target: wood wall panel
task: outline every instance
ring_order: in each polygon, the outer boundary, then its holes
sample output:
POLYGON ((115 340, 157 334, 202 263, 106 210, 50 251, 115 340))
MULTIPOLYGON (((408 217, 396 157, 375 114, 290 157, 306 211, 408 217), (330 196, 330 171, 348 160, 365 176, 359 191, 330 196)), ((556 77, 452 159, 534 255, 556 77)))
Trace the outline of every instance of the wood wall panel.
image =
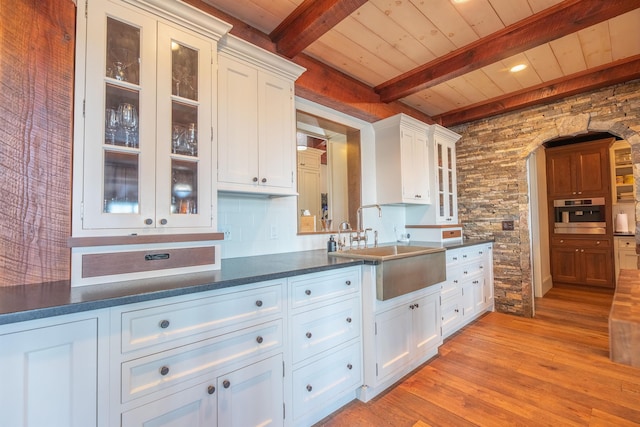
POLYGON ((70 251, 65 244, 71 229, 71 182, 73 79, 75 18, 75 6, 71 0, 14 0, 0 2, 0 286, 7 286, 70 279, 70 251))

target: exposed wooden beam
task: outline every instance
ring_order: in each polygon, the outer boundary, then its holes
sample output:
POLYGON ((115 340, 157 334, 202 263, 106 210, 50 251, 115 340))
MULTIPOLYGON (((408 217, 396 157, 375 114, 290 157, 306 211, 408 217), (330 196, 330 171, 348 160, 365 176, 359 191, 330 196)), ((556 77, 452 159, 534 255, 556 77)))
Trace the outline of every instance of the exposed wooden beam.
POLYGON ((446 127, 481 119, 503 113, 530 106, 546 103, 584 92, 640 78, 640 54, 616 62, 541 84, 536 86, 459 109, 451 111, 432 118, 437 122, 446 127))
MULTIPOLYGON (((426 123, 434 123, 431 117, 419 111, 400 102, 383 103, 377 93, 370 87, 304 54, 299 54, 290 60, 307 69, 297 81, 295 87, 296 95, 368 122, 373 122, 400 113, 404 113, 426 123)), ((239 20, 200 0, 185 0, 185 2, 225 21, 233 25, 231 34, 277 55, 276 46, 267 35, 239 20)))
POLYGON ((292 58, 304 50, 308 46, 364 4, 368 0, 305 0, 268 36, 276 45, 277 51, 288 58, 292 58))
POLYGON ((509 57, 524 51, 638 8, 638 0, 567 0, 470 44, 454 51, 440 58, 394 78, 375 87, 383 102, 391 102, 509 57))

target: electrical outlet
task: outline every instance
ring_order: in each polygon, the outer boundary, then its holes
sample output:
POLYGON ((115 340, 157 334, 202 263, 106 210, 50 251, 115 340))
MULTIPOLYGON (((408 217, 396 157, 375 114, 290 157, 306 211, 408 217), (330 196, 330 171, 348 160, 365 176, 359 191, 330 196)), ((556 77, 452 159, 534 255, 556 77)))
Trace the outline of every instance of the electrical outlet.
POLYGON ((514 221, 512 220, 504 220, 506 221, 502 221, 502 230, 505 231, 513 231, 514 229, 514 221))
POLYGON ((278 230, 277 225, 272 224, 270 227, 270 239, 278 239, 278 230))
POLYGON ((228 241, 232 240, 232 236, 231 229, 228 227, 222 227, 220 231, 224 234, 224 240, 228 241))

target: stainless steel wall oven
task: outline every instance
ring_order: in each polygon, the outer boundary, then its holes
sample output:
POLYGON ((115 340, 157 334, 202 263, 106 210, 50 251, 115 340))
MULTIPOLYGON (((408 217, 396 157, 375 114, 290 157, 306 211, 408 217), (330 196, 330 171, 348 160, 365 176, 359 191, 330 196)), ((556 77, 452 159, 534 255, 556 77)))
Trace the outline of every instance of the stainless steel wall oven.
POLYGON ((554 200, 554 233, 559 234, 606 234, 606 216, 605 201, 604 197, 596 197, 587 199, 576 199, 554 200))

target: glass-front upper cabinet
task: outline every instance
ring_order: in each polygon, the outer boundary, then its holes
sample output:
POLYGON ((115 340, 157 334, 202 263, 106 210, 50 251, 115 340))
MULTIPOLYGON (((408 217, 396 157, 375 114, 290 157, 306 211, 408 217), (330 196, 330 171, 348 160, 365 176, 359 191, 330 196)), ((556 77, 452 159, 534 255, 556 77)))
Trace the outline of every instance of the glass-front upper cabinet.
POLYGON ((212 210, 213 195, 212 170, 212 57, 216 44, 205 37, 160 21, 136 9, 107 2, 94 2, 88 12, 84 117, 82 230, 121 229, 129 230, 161 228, 192 228, 213 227, 212 210))
POLYGON ((437 125, 434 125, 434 136, 436 183, 437 192, 436 201, 436 222, 439 224, 456 224, 458 220, 457 215, 457 184, 456 171, 455 144, 459 136, 448 130, 437 125))

